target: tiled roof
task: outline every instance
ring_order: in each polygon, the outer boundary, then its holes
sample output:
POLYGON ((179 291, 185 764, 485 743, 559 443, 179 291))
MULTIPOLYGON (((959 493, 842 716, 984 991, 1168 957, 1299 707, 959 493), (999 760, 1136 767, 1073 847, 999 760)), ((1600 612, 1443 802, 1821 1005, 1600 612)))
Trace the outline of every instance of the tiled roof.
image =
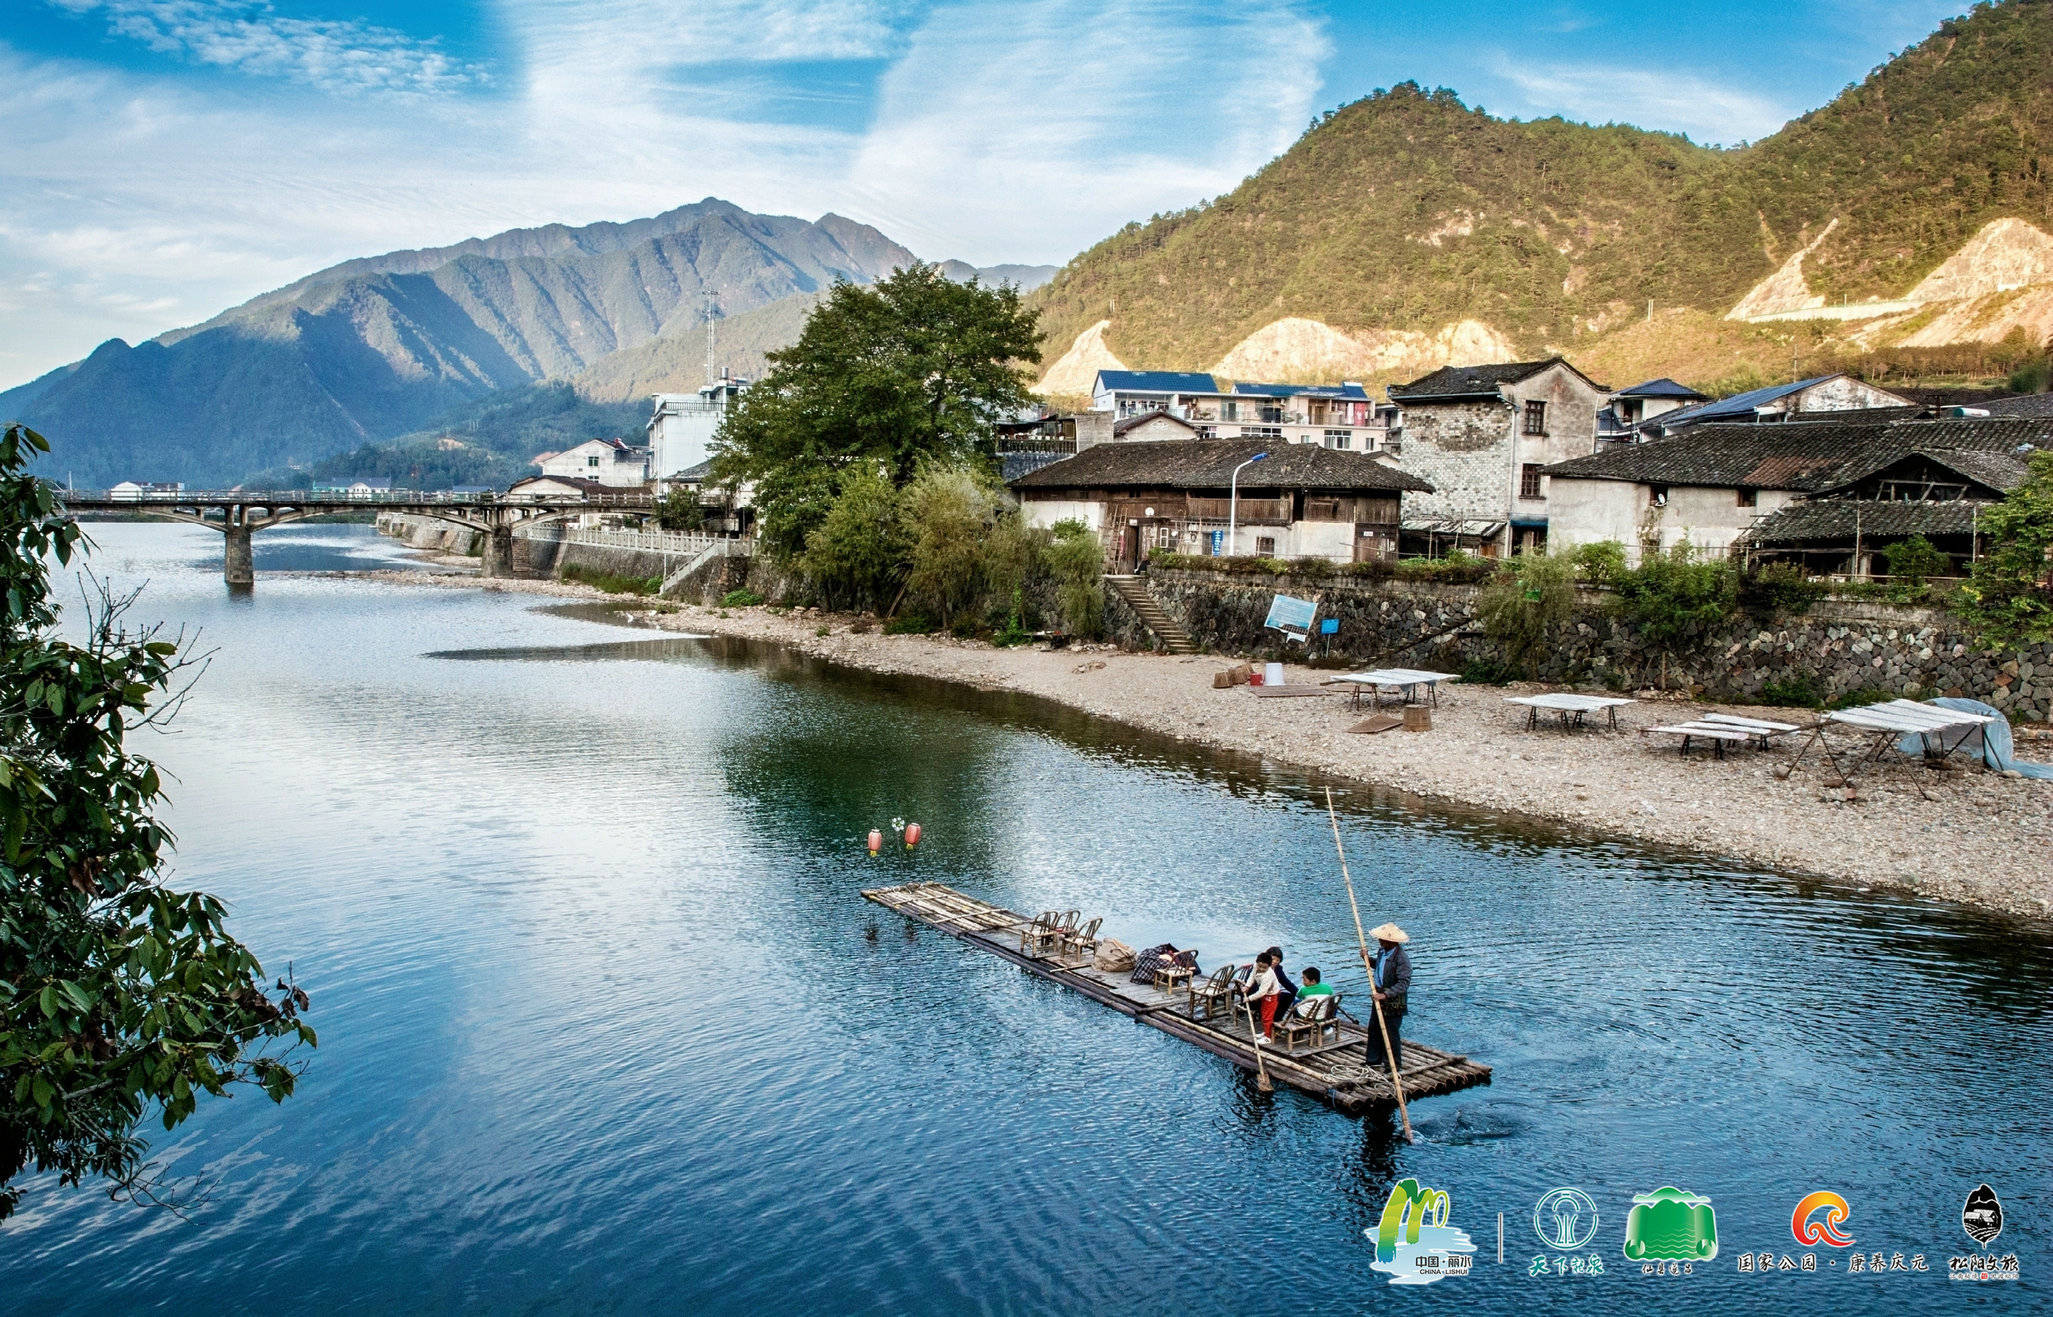
POLYGON ((709 477, 713 459, 709 457, 697 463, 678 472, 668 479, 680 481, 697 481, 702 482, 709 477))
MULTIPOLYGON (((1776 489, 1813 492, 1837 488, 1916 452, 1951 463, 1963 452, 2014 456, 2019 446, 2053 449, 2053 418, 1970 418, 1960 419, 1876 421, 1863 424, 1828 422, 1755 423, 1695 426, 1673 436, 1611 449, 1544 468, 1549 477, 1616 480, 1647 484, 1776 489)), ((2000 468, 1986 460, 1980 470, 1994 474, 2000 468)))
POLYGON ((1116 422, 1113 427, 1113 435, 1121 436, 1142 425, 1152 422, 1169 422, 1181 427, 1191 434, 1195 434, 1197 427, 1188 421, 1165 411, 1144 411, 1116 422))
POLYGON ((2053 418, 2053 392, 2040 393, 1996 399, 1974 404, 1976 408, 1988 411, 1991 416, 2053 418))
POLYGON ((519 492, 524 486, 546 483, 572 487, 587 495, 617 491, 617 487, 608 486, 598 481, 576 476, 541 475, 523 478, 512 483, 508 488, 509 493, 519 492))
POLYGON ((1667 377, 1661 377, 1618 392, 1617 397, 1708 400, 1708 395, 1689 388, 1667 377))
POLYGON ((1367 455, 1275 440, 1203 439, 1102 443, 1012 481, 1017 489, 1161 488, 1188 489, 1227 489, 1233 468, 1257 454, 1267 452, 1267 459, 1241 472, 1240 489, 1393 490, 1431 492, 1432 486, 1421 478, 1367 455))
POLYGON ((1752 390, 1725 398, 1671 411, 1650 419, 1647 424, 1664 430, 1683 425, 1692 425, 1721 420, 1751 419, 1757 410, 1792 395, 1842 377, 1843 372, 1752 390))
POLYGON ((1213 376, 1208 373, 1191 372, 1102 370, 1096 376, 1098 389, 1127 392, 1166 393, 1215 393, 1219 391, 1213 376))
POLYGON ((1336 385, 1296 385, 1241 382, 1234 385, 1233 393, 1241 395, 1259 395, 1283 398, 1302 396, 1336 398, 1368 401, 1368 394, 1362 385, 1355 383, 1336 385))
POLYGON ((1819 499, 1792 504, 1766 516, 1749 531, 1746 539, 1755 546, 1831 541, 1851 541, 1856 534, 1877 539, 1898 538, 1913 535, 1969 535, 1975 527, 1977 511, 1988 507, 1987 502, 1965 500, 1942 502, 1890 502, 1819 499))
POLYGON ((1444 367, 1410 383, 1390 386, 1388 392, 1392 401, 1409 401, 1497 396, 1498 386, 1522 381, 1563 360, 1560 356, 1540 361, 1444 367))

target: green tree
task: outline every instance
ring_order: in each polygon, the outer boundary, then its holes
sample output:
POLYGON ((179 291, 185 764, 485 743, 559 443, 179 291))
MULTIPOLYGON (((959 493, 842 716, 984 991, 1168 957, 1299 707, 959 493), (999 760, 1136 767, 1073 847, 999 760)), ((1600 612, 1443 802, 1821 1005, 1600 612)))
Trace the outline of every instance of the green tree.
POLYGON ((1988 639, 1999 644, 2018 644, 2053 638, 2053 592, 2045 588, 2053 544, 2053 453, 2042 452, 2032 455, 2026 480, 1980 516, 1980 536, 1988 549, 1956 594, 1955 608, 1988 639))
POLYGON ((703 512, 697 492, 680 486, 671 489, 656 509, 656 522, 663 531, 681 533, 698 531, 703 526, 703 512))
POLYGON ((1534 678, 1559 632, 1571 620, 1575 605, 1574 568, 1568 558, 1521 554, 1506 571, 1496 574, 1479 595, 1477 609, 1487 638, 1498 648, 1507 665, 1534 678))
POLYGON ((809 317, 797 344, 769 355, 771 370, 728 411, 713 442, 713 477, 723 482, 753 482, 763 540, 772 551, 789 559, 801 552, 837 497, 839 473, 859 463, 880 463, 892 485, 901 487, 928 461, 950 464, 991 459, 993 423, 1030 402, 1023 365, 1040 361, 1038 313, 1024 307, 1014 287, 952 282, 931 265, 916 264, 871 287, 840 283, 809 317))
POLYGON ((138 1129, 153 1111, 167 1131, 191 1115, 201 1094, 222 1095, 237 1085, 254 1084, 278 1102, 292 1092, 298 1069, 280 1056, 316 1035, 298 1018, 307 998, 285 979, 267 990, 258 959, 228 933, 221 903, 204 893, 173 891, 159 877, 172 838, 151 812, 162 795, 158 770, 126 748, 125 735, 176 710, 184 662, 175 641, 122 626, 127 601, 103 593, 80 645, 58 637, 49 563, 68 564, 82 539, 78 524, 61 514, 50 486, 24 474, 29 457, 50 451, 39 434, 11 424, 0 435, 0 567, 9 606, 0 613, 0 1218, 15 1209, 24 1171, 55 1172, 66 1185, 98 1177, 118 1196, 160 1199, 138 1129))
POLYGON ((1052 538, 1047 555, 1063 626, 1071 636, 1093 640, 1103 633, 1103 597, 1104 551, 1098 536, 1082 522, 1074 519, 1058 522, 1052 529, 1052 538))
POLYGON ((991 583, 985 549, 1001 510, 1001 496, 990 480, 969 467, 929 464, 904 488, 902 505, 912 537, 907 591, 923 606, 933 608, 944 628, 951 626, 959 614, 977 609, 991 583))
POLYGON ((1661 651, 1663 686, 1668 660, 1673 653, 1696 643, 1730 619, 1737 612, 1738 576, 1729 563, 1718 559, 1699 559, 1689 543, 1680 541, 1667 552, 1648 551, 1640 567, 1619 577, 1616 584, 1622 612, 1646 643, 1661 651))
POLYGON ((911 543, 900 508, 898 491, 878 466, 868 463, 849 469, 838 482, 839 487, 818 525, 809 533, 801 567, 830 607, 881 608, 890 602, 902 582, 911 543))

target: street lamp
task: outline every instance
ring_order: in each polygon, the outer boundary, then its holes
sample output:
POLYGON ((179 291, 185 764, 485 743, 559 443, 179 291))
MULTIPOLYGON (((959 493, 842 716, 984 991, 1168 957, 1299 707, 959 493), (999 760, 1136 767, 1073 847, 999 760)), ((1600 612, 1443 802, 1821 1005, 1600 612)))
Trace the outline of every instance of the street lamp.
POLYGON ((1265 459, 1270 455, 1266 452, 1260 452, 1235 467, 1230 478, 1229 527, 1227 541, 1227 556, 1234 556, 1234 550, 1237 546, 1237 481, 1240 471, 1248 466, 1265 459))

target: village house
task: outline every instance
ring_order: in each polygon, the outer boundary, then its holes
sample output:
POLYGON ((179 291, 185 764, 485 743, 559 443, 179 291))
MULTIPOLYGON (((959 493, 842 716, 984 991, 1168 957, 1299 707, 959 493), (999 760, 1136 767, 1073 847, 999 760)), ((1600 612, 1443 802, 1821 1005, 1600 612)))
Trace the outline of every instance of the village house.
POLYGON ((1606 407, 1599 411, 1597 421, 1597 437, 1600 447, 1607 442, 1633 442, 1639 439, 1641 426, 1659 416, 1693 405, 1711 401, 1709 396, 1663 376, 1612 394, 1606 407))
MULTIPOLYGON (((1373 401, 1362 384, 1308 385, 1238 382, 1227 390, 1209 373, 1102 370, 1093 381, 1093 409, 1120 422, 1161 414, 1191 423, 1199 437, 1259 439, 1363 452, 1383 448, 1397 409, 1373 401)), ((1119 433, 1111 438, 1155 438, 1152 434, 1119 433)))
POLYGON ((1306 444, 1290 445, 1260 439, 1183 439, 1104 443, 1011 481, 1026 524, 1045 528, 1073 518, 1096 531, 1117 571, 1130 571, 1155 550, 1212 556, 1315 557, 1338 561, 1361 561, 1395 556, 1404 493, 1431 493, 1429 483, 1378 458, 1306 444))
POLYGON ((725 373, 693 394, 661 393, 651 395, 654 409, 645 429, 650 475, 657 481, 657 493, 664 493, 677 474, 706 460, 710 453, 710 443, 729 407, 749 386, 749 380, 725 373))
POLYGON ((1544 469, 1551 464, 1591 453, 1596 446, 1597 414, 1609 394, 1559 356, 1541 361, 1442 368, 1420 379, 1388 389, 1390 400, 1401 409, 1397 464, 1431 484, 1433 493, 1407 501, 1404 529, 1407 551, 1435 552, 1456 547, 1493 556, 1548 544, 1551 511, 1544 469))
POLYGON ((610 489, 640 487, 649 479, 649 449, 631 446, 616 437, 588 440, 561 452, 540 454, 533 462, 543 477, 593 481, 610 489))
POLYGON ((1549 468, 1555 553, 1592 542, 1617 541, 1635 565, 1649 552, 1687 543, 1706 553, 1744 552, 1752 557, 1796 559, 1818 574, 1872 575, 1876 553, 1919 533, 1965 562, 1979 553, 1978 511, 2023 480, 2030 452, 2053 448, 2053 418, 1994 417, 1696 425, 1672 437, 1619 447, 1549 468))
POLYGON ((1747 391, 1725 398, 1653 413, 1638 426, 1643 439, 1672 435, 1696 425, 1741 422, 1780 423, 1825 413, 1852 413, 1901 408, 1910 409, 1897 415, 1913 415, 1919 405, 1912 399, 1840 373, 1747 391))

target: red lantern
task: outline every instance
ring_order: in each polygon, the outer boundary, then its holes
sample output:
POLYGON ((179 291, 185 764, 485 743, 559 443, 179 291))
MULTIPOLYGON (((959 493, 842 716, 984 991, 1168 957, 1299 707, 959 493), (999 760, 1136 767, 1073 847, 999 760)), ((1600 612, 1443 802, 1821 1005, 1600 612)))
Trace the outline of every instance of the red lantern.
POLYGON ((922 832, 921 826, 916 822, 908 823, 905 833, 905 849, 910 850, 917 846, 921 838, 922 832))
POLYGON ((873 856, 880 853, 883 840, 881 830, 873 829, 868 833, 867 845, 868 853, 873 856))

